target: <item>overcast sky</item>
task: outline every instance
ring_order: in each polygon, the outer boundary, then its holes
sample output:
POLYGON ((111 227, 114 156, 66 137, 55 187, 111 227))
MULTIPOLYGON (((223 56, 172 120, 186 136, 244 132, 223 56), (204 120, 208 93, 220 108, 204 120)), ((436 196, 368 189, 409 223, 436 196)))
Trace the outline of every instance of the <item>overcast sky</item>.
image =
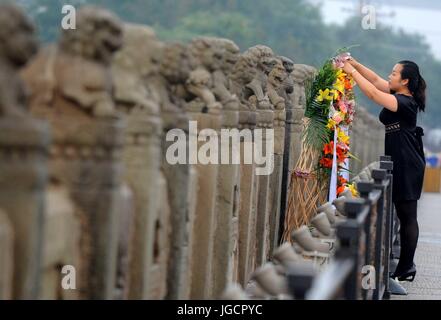
MULTIPOLYGON (((429 44, 431 45, 433 54, 441 61, 441 1, 437 0, 377 0, 375 1, 364 1, 365 3, 374 5, 377 12, 377 21, 397 28, 401 28, 405 31, 411 33, 416 32, 425 35, 429 44)), ((322 3, 322 14, 326 23, 330 23, 343 24, 345 19, 358 10, 360 0, 309 0, 314 3, 322 3)))

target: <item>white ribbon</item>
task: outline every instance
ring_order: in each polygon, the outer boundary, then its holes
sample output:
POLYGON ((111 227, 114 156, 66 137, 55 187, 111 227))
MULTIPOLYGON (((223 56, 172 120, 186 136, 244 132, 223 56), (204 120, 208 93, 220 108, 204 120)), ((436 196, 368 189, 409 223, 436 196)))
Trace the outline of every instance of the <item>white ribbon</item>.
POLYGON ((334 126, 334 138, 333 153, 333 157, 331 175, 330 183, 329 202, 331 202, 335 199, 337 198, 337 175, 338 171, 337 162, 337 128, 338 127, 334 126))
MULTIPOLYGON (((343 167, 344 168, 347 170, 342 170, 342 174, 341 172, 342 177, 348 181, 349 181, 349 163, 349 158, 348 156, 345 160, 343 167)), ((349 126, 344 126, 340 129, 342 129, 345 134, 345 135, 349 136, 349 126)))

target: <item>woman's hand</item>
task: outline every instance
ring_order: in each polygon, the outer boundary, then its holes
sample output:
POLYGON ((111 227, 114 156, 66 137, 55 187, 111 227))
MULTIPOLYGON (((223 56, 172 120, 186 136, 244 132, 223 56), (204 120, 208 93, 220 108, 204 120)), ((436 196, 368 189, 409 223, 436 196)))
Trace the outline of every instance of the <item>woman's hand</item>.
POLYGON ((351 56, 350 56, 347 61, 353 66, 356 67, 358 63, 358 61, 354 58, 351 56))
POLYGON ((344 64, 343 68, 342 68, 345 73, 348 74, 352 74, 352 73, 355 69, 352 64, 348 61, 345 61, 344 64))

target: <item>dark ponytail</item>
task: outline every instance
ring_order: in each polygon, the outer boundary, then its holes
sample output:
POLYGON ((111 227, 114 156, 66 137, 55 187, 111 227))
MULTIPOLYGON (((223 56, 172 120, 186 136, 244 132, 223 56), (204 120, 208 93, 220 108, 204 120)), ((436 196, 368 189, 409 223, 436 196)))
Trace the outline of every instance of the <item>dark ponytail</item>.
POLYGON ((426 83, 424 79, 419 72, 419 68, 417 64, 411 61, 405 60, 399 62, 403 67, 401 74, 401 79, 409 79, 408 86, 409 90, 412 94, 419 107, 419 110, 424 112, 426 103, 426 83))

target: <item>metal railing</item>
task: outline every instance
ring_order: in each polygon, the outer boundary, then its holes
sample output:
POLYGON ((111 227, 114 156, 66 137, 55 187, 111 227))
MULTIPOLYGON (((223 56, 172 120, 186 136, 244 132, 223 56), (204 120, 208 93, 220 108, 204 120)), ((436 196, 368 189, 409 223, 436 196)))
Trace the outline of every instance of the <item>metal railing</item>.
POLYGON ((336 226, 338 248, 328 267, 319 274, 313 274, 293 268, 287 271, 288 283, 293 296, 297 299, 319 300, 338 299, 357 300, 355 299, 374 300, 386 299, 390 297, 389 284, 390 261, 393 256, 392 247, 397 233, 393 208, 392 198, 393 164, 388 157, 382 156, 380 160, 380 169, 374 169, 371 174, 373 181, 364 181, 357 183, 357 188, 360 194, 360 198, 345 200, 345 212, 347 219, 336 226))

